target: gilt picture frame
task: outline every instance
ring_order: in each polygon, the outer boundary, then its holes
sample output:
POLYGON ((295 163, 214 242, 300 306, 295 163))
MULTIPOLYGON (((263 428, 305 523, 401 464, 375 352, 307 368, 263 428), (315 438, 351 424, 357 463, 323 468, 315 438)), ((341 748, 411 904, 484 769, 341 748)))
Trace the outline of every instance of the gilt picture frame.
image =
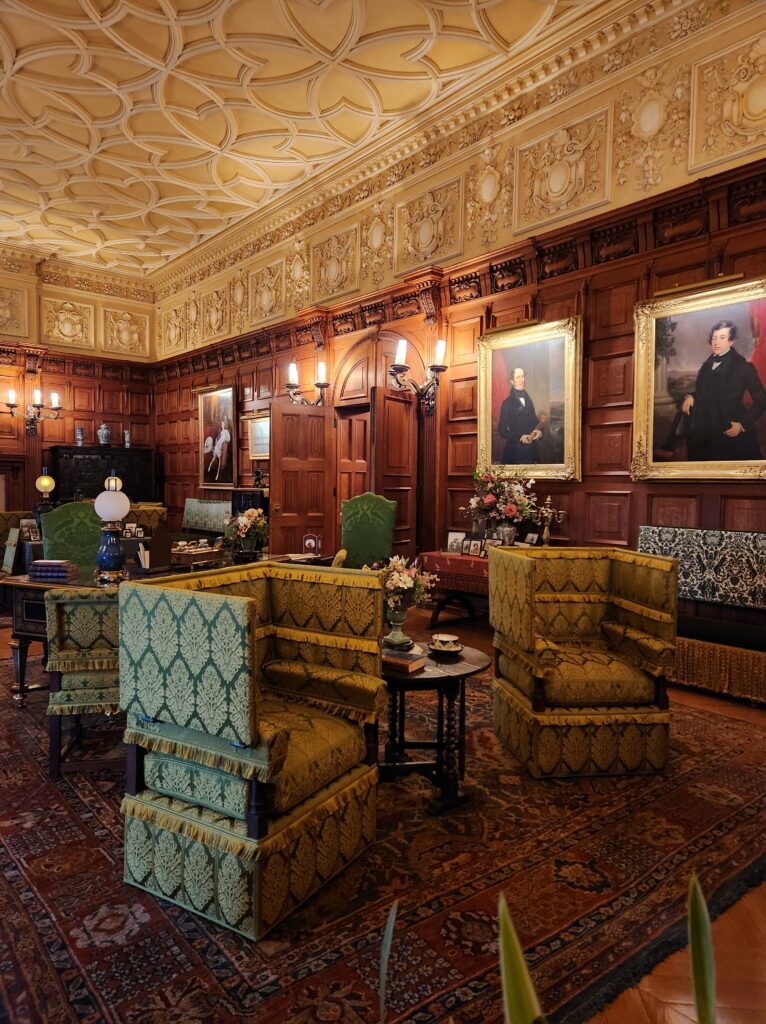
POLYGON ((579 480, 581 476, 581 405, 582 317, 571 317, 560 321, 533 324, 490 332, 478 340, 478 470, 502 469, 522 478, 579 480))
POLYGON ((249 454, 251 460, 270 460, 270 416, 267 412, 248 417, 246 420, 249 454))
POLYGON ((635 307, 636 342, 635 347, 636 375, 631 475, 632 479, 725 480, 766 479, 766 278, 656 297, 635 307))
POLYGON ((199 430, 199 485, 206 489, 229 489, 236 484, 237 450, 237 432, 234 387, 229 386, 200 392, 198 396, 199 430))

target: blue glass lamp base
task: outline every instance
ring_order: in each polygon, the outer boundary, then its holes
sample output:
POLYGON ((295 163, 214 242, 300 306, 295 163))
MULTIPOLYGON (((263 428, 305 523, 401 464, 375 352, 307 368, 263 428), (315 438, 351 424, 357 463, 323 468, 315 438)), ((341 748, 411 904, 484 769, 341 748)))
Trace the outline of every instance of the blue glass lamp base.
POLYGON ((102 529, 102 542, 96 553, 96 579, 103 586, 113 585, 127 578, 125 567, 126 556, 121 544, 121 523, 105 523, 102 529))

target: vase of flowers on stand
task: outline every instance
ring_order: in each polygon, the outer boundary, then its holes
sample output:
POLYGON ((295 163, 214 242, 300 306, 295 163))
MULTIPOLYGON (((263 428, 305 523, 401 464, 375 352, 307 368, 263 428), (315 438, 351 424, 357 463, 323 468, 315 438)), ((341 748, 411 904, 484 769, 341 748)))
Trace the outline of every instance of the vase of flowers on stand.
POLYGON ((375 564, 372 568, 380 568, 383 586, 386 618, 392 630, 382 639, 384 647, 405 650, 413 647, 413 642, 401 629, 409 608, 414 605, 423 605, 430 595, 430 591, 438 579, 436 575, 422 571, 415 563, 411 564, 402 556, 394 556, 382 565, 375 564))
POLYGON ((519 479, 501 470, 487 470, 482 472, 475 472, 473 476, 476 494, 470 499, 468 506, 459 509, 463 514, 473 519, 475 529, 477 524, 482 524, 486 532, 493 531, 505 547, 513 544, 518 523, 525 519, 535 520, 537 515, 537 500, 535 495, 530 489, 535 481, 519 479))
POLYGON ((260 559, 263 547, 269 536, 268 520, 262 509, 254 509, 250 508, 238 514, 227 517, 224 538, 225 543, 231 545, 233 564, 246 564, 260 559))

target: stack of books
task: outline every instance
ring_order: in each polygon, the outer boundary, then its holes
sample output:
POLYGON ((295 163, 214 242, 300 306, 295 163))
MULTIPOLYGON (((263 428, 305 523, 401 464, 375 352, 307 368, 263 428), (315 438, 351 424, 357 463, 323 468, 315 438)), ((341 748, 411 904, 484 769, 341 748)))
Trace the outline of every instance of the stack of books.
POLYGON ((428 663, 428 658, 424 649, 416 644, 408 650, 402 650, 390 648, 383 646, 383 664, 384 670, 398 675, 409 675, 421 670, 428 663))
POLYGON ((64 583, 76 581, 78 577, 78 570, 76 564, 68 560, 40 559, 32 562, 29 567, 28 576, 31 581, 60 582, 64 583))

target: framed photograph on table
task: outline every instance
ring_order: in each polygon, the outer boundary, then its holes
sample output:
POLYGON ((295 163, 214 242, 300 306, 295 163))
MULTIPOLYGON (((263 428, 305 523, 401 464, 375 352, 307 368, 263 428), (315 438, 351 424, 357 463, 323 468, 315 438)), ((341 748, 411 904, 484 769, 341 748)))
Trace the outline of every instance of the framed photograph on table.
POLYGON ((466 533, 457 531, 449 531, 447 541, 447 551, 450 553, 461 553, 463 549, 463 543, 466 537, 466 533))
POLYGON ((205 489, 222 488, 230 489, 236 482, 236 447, 237 435, 235 417, 235 403, 234 388, 229 386, 199 393, 198 398, 199 428, 199 485, 205 489))
POLYGON ((482 552, 483 542, 481 539, 473 539, 469 541, 469 554, 480 557, 482 552))
POLYGON ((669 479, 708 480, 766 478, 766 279, 711 287, 704 291, 669 293, 636 306, 636 388, 631 475, 633 479, 669 479))
POLYGON ((520 477, 580 480, 581 471, 580 431, 581 413, 582 317, 573 317, 565 320, 494 331, 480 338, 478 344, 478 471, 490 468, 511 470, 520 477))
POLYGON ((246 418, 249 452, 251 460, 268 460, 270 456, 270 415, 266 413, 246 418))
POLYGON ((467 538, 462 541, 462 554, 471 554, 471 544, 474 542, 469 538, 467 538))

